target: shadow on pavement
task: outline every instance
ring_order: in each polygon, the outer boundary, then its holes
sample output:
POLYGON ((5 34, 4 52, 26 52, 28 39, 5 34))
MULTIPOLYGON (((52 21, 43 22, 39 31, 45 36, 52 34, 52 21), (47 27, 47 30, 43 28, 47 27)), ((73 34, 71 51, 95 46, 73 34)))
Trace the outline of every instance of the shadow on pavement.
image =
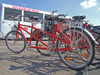
MULTIPOLYGON (((36 74, 41 75, 55 75, 57 74, 62 75, 60 74, 64 75, 64 74, 61 73, 65 73, 65 75, 80 75, 85 75, 86 71, 86 69, 80 70, 72 70, 70 69, 62 63, 57 55, 53 57, 55 58, 53 59, 51 64, 49 67, 48 64, 49 62, 51 57, 47 57, 39 54, 39 53, 24 55, 19 54, 15 54, 11 52, 3 52, 5 53, 0 53, 0 61, 3 61, 8 60, 6 61, 11 62, 9 69, 10 70, 20 70, 28 75, 32 75, 36 74)), ((100 69, 100 67, 95 67, 97 68, 88 69, 88 72, 90 72, 94 70, 100 69)))
POLYGON ((66 71, 64 72, 68 71, 69 73, 70 69, 69 68, 64 65, 63 65, 58 56, 55 56, 54 59, 50 65, 49 67, 48 64, 50 60, 51 57, 48 57, 40 55, 34 55, 30 54, 28 57, 27 55, 19 56, 18 54, 4 53, 5 54, 0 53, 0 62, 2 60, 6 60, 12 62, 16 63, 15 64, 11 64, 9 70, 18 70, 19 69, 26 73, 28 75, 34 74, 43 75, 53 75, 57 72, 62 71, 66 71))

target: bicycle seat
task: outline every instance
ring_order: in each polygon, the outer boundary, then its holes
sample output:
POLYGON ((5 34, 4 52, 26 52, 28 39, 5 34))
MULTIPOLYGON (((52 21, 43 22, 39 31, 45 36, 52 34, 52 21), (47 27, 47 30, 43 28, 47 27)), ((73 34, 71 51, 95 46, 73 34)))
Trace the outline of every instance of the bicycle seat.
POLYGON ((100 26, 95 26, 92 28, 100 29, 100 26))
POLYGON ((51 15, 48 15, 46 16, 45 17, 46 20, 51 20, 52 22, 53 19, 51 15))
POLYGON ((40 18, 37 16, 31 16, 30 19, 32 20, 36 20, 36 21, 40 18))
POLYGON ((72 18, 75 20, 85 19, 87 17, 83 15, 81 16, 73 16, 72 18))
POLYGON ((60 15, 54 16, 49 15, 45 16, 45 19, 48 20, 55 21, 53 20, 61 21, 65 20, 65 15, 61 14, 60 15))

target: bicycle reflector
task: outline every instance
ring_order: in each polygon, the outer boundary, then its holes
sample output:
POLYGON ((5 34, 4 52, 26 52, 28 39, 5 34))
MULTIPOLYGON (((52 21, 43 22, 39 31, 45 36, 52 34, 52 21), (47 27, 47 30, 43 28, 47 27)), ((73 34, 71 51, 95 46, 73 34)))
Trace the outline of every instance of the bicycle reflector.
POLYGON ((70 59, 71 58, 65 57, 65 59, 69 61, 70 59))
POLYGON ((88 25, 87 21, 84 25, 84 27, 87 27, 88 25))
POLYGON ((19 38, 19 34, 17 34, 17 38, 19 38))
POLYGON ((41 44, 39 44, 39 47, 41 47, 41 44))
POLYGON ((86 56, 82 51, 81 54, 85 59, 86 57, 86 56))

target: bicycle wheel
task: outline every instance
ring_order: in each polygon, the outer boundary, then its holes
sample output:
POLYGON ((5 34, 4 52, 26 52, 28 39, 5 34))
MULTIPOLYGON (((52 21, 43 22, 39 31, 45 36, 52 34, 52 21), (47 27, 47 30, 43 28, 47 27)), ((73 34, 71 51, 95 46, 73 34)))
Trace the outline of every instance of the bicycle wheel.
POLYGON ((95 44, 95 58, 92 63, 93 64, 99 64, 100 63, 100 34, 95 32, 91 32, 91 33, 94 37, 95 39, 99 44, 97 44, 99 45, 95 44))
POLYGON ((19 53, 23 51, 24 51, 24 50, 26 46, 25 38, 24 38, 22 34, 18 32, 17 37, 16 35, 16 31, 10 31, 6 36, 5 41, 6 45, 10 51, 14 52, 15 53, 19 53))
MULTIPOLYGON (((49 35, 44 34, 40 36, 39 39, 41 40, 47 44, 48 44, 48 43, 50 39, 49 35)), ((37 51, 43 55, 47 56, 51 56, 50 55, 47 50, 45 50, 37 49, 37 51)), ((36 46, 41 47, 47 47, 40 42, 40 41, 36 41, 36 46)))
MULTIPOLYGON (((66 39, 70 41, 70 45, 73 50, 67 51, 61 52, 63 51, 58 51, 58 54, 62 62, 67 66, 72 69, 73 69, 77 70, 82 69, 89 65, 93 60, 95 52, 94 49, 94 44, 92 40, 88 36, 84 31, 82 34, 82 30, 78 28, 76 28, 70 27, 70 31, 69 29, 64 30, 63 32, 65 35, 66 39), (88 53, 87 49, 88 49, 90 53, 88 53)), ((66 43, 66 47, 64 42, 62 45, 61 41, 57 40, 56 48, 58 49, 63 48, 69 47, 68 46, 66 43)))

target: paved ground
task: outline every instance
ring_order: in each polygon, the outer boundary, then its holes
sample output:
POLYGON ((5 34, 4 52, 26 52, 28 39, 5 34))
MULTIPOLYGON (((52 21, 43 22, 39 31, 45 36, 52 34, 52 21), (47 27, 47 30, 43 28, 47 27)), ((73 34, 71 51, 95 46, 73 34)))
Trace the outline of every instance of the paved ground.
MULTIPOLYGON (((19 54, 16 54, 8 50, 5 44, 5 41, 4 40, 0 40, 0 75, 86 75, 86 71, 85 69, 80 71, 77 71, 69 69, 69 68, 62 63, 57 55, 54 56, 56 57, 54 57, 50 66, 48 66, 48 63, 51 57, 47 57, 40 54, 34 49, 35 50, 28 51, 26 50, 19 54)), ((95 69, 93 65, 92 67, 91 65, 92 68, 93 66, 94 69, 88 71, 88 75, 100 75, 99 72, 100 74, 100 68, 96 68, 95 69)))

